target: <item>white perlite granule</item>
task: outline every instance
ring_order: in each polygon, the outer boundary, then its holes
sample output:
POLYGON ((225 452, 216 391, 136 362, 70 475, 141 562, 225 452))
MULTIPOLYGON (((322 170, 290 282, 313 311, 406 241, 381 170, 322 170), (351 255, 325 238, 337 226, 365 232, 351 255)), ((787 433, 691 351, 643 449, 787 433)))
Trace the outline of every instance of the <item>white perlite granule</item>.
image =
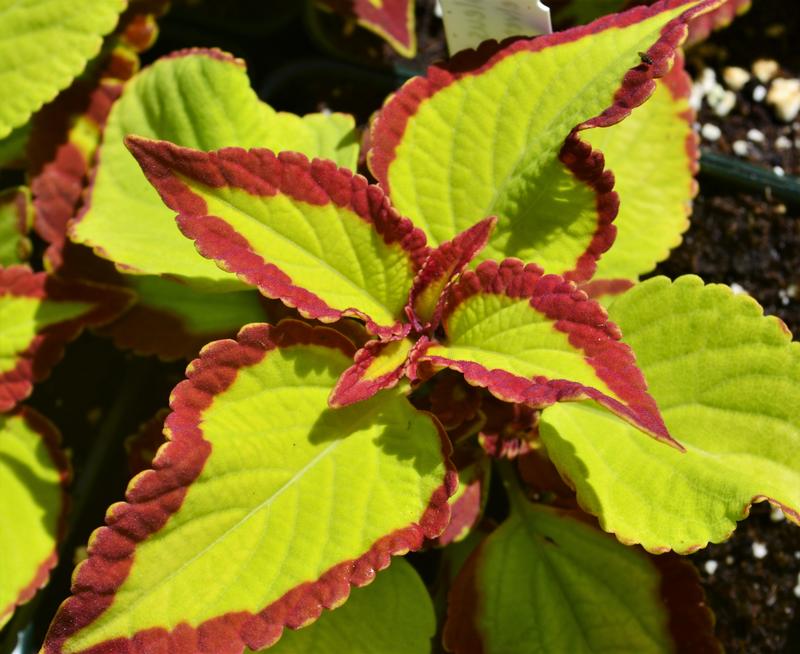
POLYGON ((773 506, 771 509, 770 518, 771 522, 780 522, 785 520, 785 515, 780 507, 773 506))
POLYGON ((780 67, 777 61, 770 59, 759 59, 752 64, 751 69, 756 78, 760 81, 765 84, 775 77, 776 77, 780 69, 780 67))
POLYGON ((739 91, 750 81, 751 77, 750 73, 741 67, 726 67, 723 71, 723 78, 727 86, 734 91, 739 91))
POLYGON ((707 123, 702 126, 701 130, 701 134, 706 140, 711 141, 715 141, 720 138, 722 134, 721 130, 718 126, 711 123, 707 123))
POLYGON ((741 140, 737 140, 732 143, 732 148, 735 154, 742 157, 747 156, 749 151, 749 147, 746 141, 741 140))
POLYGON ((767 545, 763 543, 757 542, 753 542, 752 547, 753 556, 757 559, 762 559, 766 557, 768 553, 767 545))
POLYGON ((773 81, 767 96, 767 102, 774 110, 779 119, 788 123, 794 120, 800 112, 800 79, 792 79, 778 78, 773 81))

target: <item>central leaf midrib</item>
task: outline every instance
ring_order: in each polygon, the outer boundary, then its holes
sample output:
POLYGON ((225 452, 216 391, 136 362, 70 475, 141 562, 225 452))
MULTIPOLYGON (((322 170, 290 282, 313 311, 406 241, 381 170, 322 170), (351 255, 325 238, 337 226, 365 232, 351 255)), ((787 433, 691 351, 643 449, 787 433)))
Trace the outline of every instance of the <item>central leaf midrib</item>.
MULTIPOLYGON (((128 614, 136 609, 152 590, 164 586, 181 573, 188 567, 223 542, 241 527, 245 525, 252 517, 270 505, 314 467, 328 454, 344 442, 344 439, 337 439, 317 454, 271 495, 253 508, 244 516, 205 546, 192 557, 182 562, 180 566, 176 568, 156 583, 147 587, 147 592, 140 592, 136 594, 136 599, 131 600, 126 610, 128 614)), ((126 616, 121 614, 109 620, 106 626, 116 623, 126 616)), ((79 634, 75 634, 79 643, 80 639, 79 634)), ((156 532, 155 536, 160 532, 156 532)))
MULTIPOLYGON (((349 287, 357 291, 356 295, 366 296, 377 306, 384 310, 387 315, 395 319, 394 311, 387 307, 384 301, 374 296, 370 291, 366 284, 360 285, 355 281, 346 276, 343 272, 333 267, 326 261, 311 253, 289 237, 279 232, 256 217, 237 207, 227 200, 215 194, 210 194, 219 202, 223 204, 240 216, 254 223, 259 227, 265 230, 276 239, 311 259, 314 263, 324 270, 328 271, 341 280, 349 287)), ((202 194, 197 185, 192 184, 192 180, 186 179, 185 182, 190 189, 202 198, 202 194)), ((360 307, 342 307, 337 310, 343 310, 351 308, 360 309, 360 307)), ((356 258, 356 263, 360 266, 360 260, 356 258)), ((378 322, 378 318, 369 316, 378 322)), ((328 304, 328 299, 323 300, 328 304)), ((304 220, 309 221, 303 216, 304 220)))
MULTIPOLYGON (((545 136, 550 134, 554 125, 562 115, 558 112, 554 112, 548 121, 538 132, 541 136, 530 142, 527 148, 520 153, 512 169, 512 173, 507 176, 497 188, 491 201, 484 211, 485 215, 493 215, 498 201, 510 183, 520 175, 519 167, 528 157, 529 153, 533 151, 534 147, 543 141, 545 136)), ((566 106, 570 106, 575 103, 575 99, 587 95, 586 89, 595 83, 601 74, 597 73, 576 92, 572 96, 566 106)), ((620 55, 610 60, 600 71, 604 73, 611 70, 619 61, 630 56, 630 51, 626 50, 624 56, 620 55)), ((594 116, 589 117, 577 123, 576 126, 593 118, 594 116)), ((592 50, 591 46, 595 45, 593 41, 587 50, 586 57, 592 50)), ((642 36, 640 42, 646 37, 642 36)), ((554 143, 559 144, 558 139, 554 143)))

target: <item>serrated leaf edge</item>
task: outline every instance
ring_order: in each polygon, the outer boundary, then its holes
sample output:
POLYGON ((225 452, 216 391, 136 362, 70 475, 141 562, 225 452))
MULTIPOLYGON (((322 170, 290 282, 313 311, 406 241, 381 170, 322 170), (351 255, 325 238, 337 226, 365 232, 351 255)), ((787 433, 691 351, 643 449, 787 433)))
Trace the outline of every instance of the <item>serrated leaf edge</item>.
MULTIPOLYGON (((199 476, 212 447, 202 436, 201 415, 215 397, 233 383, 240 368, 257 364, 274 349, 299 344, 330 346, 351 357, 355 349, 348 339, 331 328, 313 326, 294 320, 284 320, 275 327, 261 323, 244 326, 235 340, 223 340, 207 345, 187 369, 187 378, 174 389, 170 402, 172 410, 166 421, 167 444, 160 448, 151 469, 138 475, 129 484, 125 501, 111 506, 106 515, 107 526, 94 531, 90 540, 88 557, 73 573, 72 596, 61 605, 52 623, 42 650, 43 654, 61 654, 68 638, 87 626, 113 603, 115 591, 125 580, 133 564, 137 544, 158 531, 180 507, 191 484, 199 476)), ((448 468, 443 485, 435 490, 421 520, 382 538, 358 559, 335 565, 314 582, 302 584, 256 614, 235 611, 207 621, 195 628, 183 623, 169 632, 159 627, 136 633, 133 638, 111 640, 98 647, 112 647, 121 654, 150 654, 157 649, 202 654, 240 654, 244 645, 256 651, 277 642, 285 626, 298 628, 316 620, 324 608, 335 608, 347 599, 351 586, 368 585, 378 571, 388 567, 391 557, 421 547, 426 538, 435 538, 446 527, 450 514, 448 499, 456 489, 457 475, 449 461, 450 445, 444 432, 434 418, 442 443, 442 451, 448 468)))

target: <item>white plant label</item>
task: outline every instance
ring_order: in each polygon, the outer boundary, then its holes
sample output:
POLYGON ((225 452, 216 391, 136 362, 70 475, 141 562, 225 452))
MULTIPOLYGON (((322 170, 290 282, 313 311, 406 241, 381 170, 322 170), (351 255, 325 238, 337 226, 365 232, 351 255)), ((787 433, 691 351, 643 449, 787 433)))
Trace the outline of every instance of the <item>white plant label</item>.
POLYGON ((532 36, 552 33, 550 9, 538 0, 439 0, 441 5, 448 47, 451 54, 467 48, 473 48, 488 39, 500 40, 512 36, 532 36))

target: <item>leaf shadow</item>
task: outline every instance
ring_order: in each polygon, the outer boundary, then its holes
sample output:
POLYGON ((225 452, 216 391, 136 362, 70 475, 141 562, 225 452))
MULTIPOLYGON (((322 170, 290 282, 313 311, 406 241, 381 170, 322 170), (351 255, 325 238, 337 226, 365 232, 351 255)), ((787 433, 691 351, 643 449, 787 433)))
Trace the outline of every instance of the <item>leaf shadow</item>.
MULTIPOLYGON (((386 455, 411 464, 421 476, 429 474, 441 463, 439 432, 432 418, 414 408, 403 395, 394 390, 380 391, 374 398, 342 408, 327 408, 320 413, 309 430, 308 437, 310 443, 319 444, 349 438, 375 425, 381 430, 378 435, 370 440, 386 455), (426 443, 425 439, 436 439, 435 448, 426 443)), ((285 349, 282 355, 293 360, 295 373, 299 379, 307 378, 311 375, 326 372, 336 379, 342 371, 341 360, 337 361, 332 358, 312 358, 307 356, 307 350, 294 353, 285 349)), ((365 447, 365 456, 370 455, 365 447)))
MULTIPOLYGON (((579 456, 575 447, 571 441, 563 437, 555 427, 542 420, 539 426, 540 436, 546 450, 558 450, 558 461, 571 461, 569 472, 564 465, 558 465, 553 456, 549 456, 564 481, 571 489, 577 490, 576 481, 582 481, 578 502, 582 510, 587 511, 587 507, 601 507, 602 503, 589 480, 589 468, 579 456)), ((598 434, 597 438, 602 438, 603 434, 598 434)), ((594 510, 590 512, 594 515, 598 512, 594 510)))
MULTIPOLYGON (((61 490, 57 483, 48 481, 32 471, 30 467, 25 465, 15 458, 5 452, 0 452, 0 466, 10 470, 11 474, 19 480, 29 493, 32 501, 41 507, 42 511, 40 517, 44 529, 47 535, 55 540, 57 536, 59 517, 61 506, 57 503, 51 507, 42 499, 50 496, 60 494, 61 490)), ((53 467, 44 443, 39 442, 34 453, 38 463, 45 467, 53 467)))

